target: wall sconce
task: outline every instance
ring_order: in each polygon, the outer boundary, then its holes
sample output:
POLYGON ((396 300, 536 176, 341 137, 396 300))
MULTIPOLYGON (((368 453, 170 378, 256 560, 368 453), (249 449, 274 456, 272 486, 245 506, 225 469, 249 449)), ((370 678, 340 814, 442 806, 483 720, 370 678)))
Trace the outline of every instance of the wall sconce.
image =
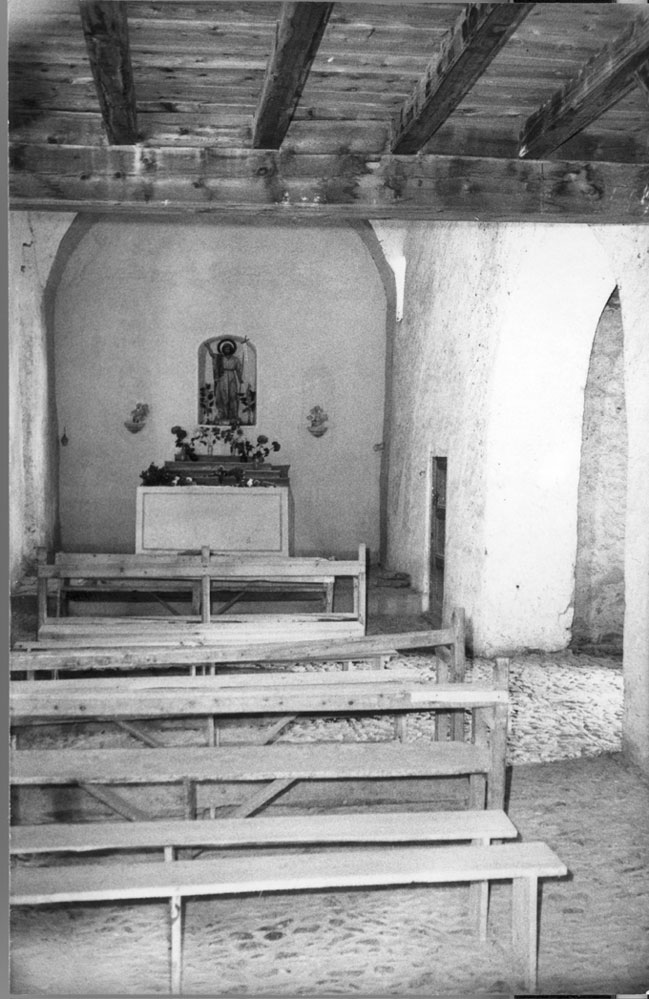
POLYGON ((322 437, 328 430, 327 422, 329 418, 320 406, 314 406, 307 415, 307 419, 309 424, 307 428, 309 433, 316 437, 322 437))
POLYGON ((150 409, 149 405, 144 403, 138 403, 132 412, 130 420, 124 422, 124 426, 132 433, 136 433, 143 429, 146 424, 150 409))
POLYGON ((69 441, 66 430, 66 429, 65 425, 64 428, 63 433, 60 439, 60 442, 63 447, 65 447, 68 445, 69 441))

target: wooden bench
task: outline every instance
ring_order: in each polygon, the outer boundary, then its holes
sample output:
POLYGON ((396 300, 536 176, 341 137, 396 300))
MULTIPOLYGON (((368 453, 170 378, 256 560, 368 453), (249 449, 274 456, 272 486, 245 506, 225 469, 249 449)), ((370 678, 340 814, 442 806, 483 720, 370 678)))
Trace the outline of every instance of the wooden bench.
POLYGON ((465 667, 465 627, 463 610, 459 608, 452 613, 450 626, 442 629, 337 639, 264 642, 247 641, 234 644, 214 644, 209 637, 189 637, 181 641, 169 639, 167 644, 160 644, 160 636, 144 644, 119 645, 115 647, 94 645, 85 648, 76 643, 72 647, 57 639, 18 642, 10 653, 10 671, 12 676, 23 674, 33 676, 37 673, 54 674, 59 671, 74 672, 93 672, 107 669, 124 671, 161 670, 182 666, 195 670, 201 667, 249 667, 251 663, 277 666, 295 662, 308 663, 342 661, 349 664, 356 662, 372 662, 379 668, 400 651, 419 649, 447 660, 452 678, 462 680, 465 667))
POLYGON ((535 991, 537 979, 537 934, 538 878, 566 876, 567 868, 544 843, 515 843, 483 846, 450 846, 366 847, 339 849, 315 848, 304 854, 274 852, 270 864, 268 855, 248 857, 229 856, 215 860, 169 860, 165 863, 90 865, 14 870, 11 882, 11 903, 15 906, 132 899, 169 899, 171 930, 171 992, 178 994, 182 988, 182 902, 184 897, 255 894, 269 892, 460 883, 472 884, 495 880, 513 880, 512 936, 515 970, 528 990, 535 991))
POLYGON ((112 784, 179 783, 185 788, 186 818, 193 818, 191 788, 197 782, 268 782, 234 810, 234 817, 216 821, 144 822, 14 828, 11 849, 14 854, 163 848, 167 863, 124 866, 16 870, 11 893, 15 905, 107 899, 169 897, 172 917, 172 991, 180 992, 182 972, 180 925, 183 895, 244 894, 248 892, 459 882, 471 884, 471 901, 481 937, 486 937, 489 881, 512 878, 514 886, 513 947, 527 988, 535 988, 537 878, 566 874, 565 866, 542 844, 511 844, 508 852, 492 841, 513 838, 517 832, 503 812, 507 715, 507 661, 497 661, 493 683, 436 683, 427 671, 381 670, 315 673, 235 673, 202 677, 96 678, 11 683, 11 720, 19 726, 45 721, 215 715, 233 717, 330 713, 341 715, 383 712, 403 716, 413 711, 442 710, 472 711, 472 741, 291 744, 156 748, 143 750, 16 750, 11 758, 13 786, 79 784, 87 789, 112 784), (453 812, 251 817, 297 780, 430 776, 469 776, 469 810, 453 812), (269 866, 268 855, 192 862, 174 859, 174 849, 299 846, 313 844, 307 857, 275 853, 269 866), (471 846, 396 848, 395 844, 468 842, 471 846))
POLYGON ((364 634, 366 622, 366 547, 361 543, 357 560, 277 556, 222 555, 205 548, 200 553, 171 555, 129 554, 56 553, 54 564, 45 563, 44 551, 40 549, 37 580, 38 610, 38 638, 88 646, 95 644, 126 645, 142 642, 153 644, 199 638, 222 642, 333 638, 364 634), (72 592, 164 592, 172 588, 192 592, 192 614, 167 617, 101 616, 60 617, 64 598, 72 592), (324 601, 323 611, 305 614, 228 614, 228 610, 245 594, 269 591, 320 594, 324 601), (348 612, 333 612, 334 584, 343 577, 351 578, 352 606, 348 612), (216 589, 236 594, 216 614, 212 615, 212 594, 216 589), (56 595, 57 616, 53 618, 48 615, 48 598, 51 591, 56 595))
POLYGON ((382 713, 396 716, 395 739, 380 742, 316 743, 278 743, 266 745, 154 747, 145 749, 77 750, 14 750, 12 761, 13 786, 76 784, 87 787, 116 784, 178 783, 185 787, 191 800, 197 783, 268 783, 238 807, 238 814, 252 814, 299 780, 390 779, 413 777, 468 776, 470 808, 503 808, 507 717, 507 661, 497 662, 494 683, 437 683, 429 672, 391 670, 312 673, 225 674, 201 677, 128 677, 10 682, 10 714, 13 727, 47 722, 186 717, 228 718, 280 717, 272 731, 277 732, 297 715, 357 715, 382 713), (464 722, 464 712, 472 712, 472 741, 404 742, 398 719, 414 711, 456 711, 464 722))

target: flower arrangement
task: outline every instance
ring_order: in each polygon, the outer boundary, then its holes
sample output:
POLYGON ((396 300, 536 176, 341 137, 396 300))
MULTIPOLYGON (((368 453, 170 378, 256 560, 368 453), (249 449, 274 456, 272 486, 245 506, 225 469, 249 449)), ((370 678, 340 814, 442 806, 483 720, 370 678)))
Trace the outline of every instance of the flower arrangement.
POLYGON ((175 445, 177 454, 181 460, 190 460, 195 461, 197 458, 193 442, 193 439, 187 442, 188 433, 182 426, 177 425, 171 428, 171 432, 175 437, 175 445))
POLYGON ((154 463, 151 463, 148 468, 140 473, 140 477, 144 486, 177 486, 193 485, 193 480, 189 477, 179 475, 166 468, 158 466, 154 463))
MULTIPOLYGON (((236 419, 226 426, 204 425, 197 428, 191 439, 191 448, 195 455, 194 442, 206 445, 209 454, 217 442, 221 441, 228 445, 231 454, 238 455, 241 462, 261 463, 273 452, 277 452, 282 448, 278 441, 270 441, 266 435, 258 435, 254 443, 245 436, 242 423, 236 419)), ((182 442, 187 435, 180 427, 172 428, 172 432, 181 431, 184 435, 182 442)), ((178 435, 176 445, 179 446, 178 435)))
MULTIPOLYGON (((158 466, 152 462, 148 468, 139 474, 144 486, 185 486, 194 485, 194 481, 191 477, 180 475, 167 468, 158 466)), ((248 476, 244 475, 244 470, 239 466, 230 469, 220 466, 216 471, 215 480, 218 485, 228 484, 243 488, 256 487, 270 487, 270 483, 248 476), (227 482, 229 478, 233 482, 227 482)))

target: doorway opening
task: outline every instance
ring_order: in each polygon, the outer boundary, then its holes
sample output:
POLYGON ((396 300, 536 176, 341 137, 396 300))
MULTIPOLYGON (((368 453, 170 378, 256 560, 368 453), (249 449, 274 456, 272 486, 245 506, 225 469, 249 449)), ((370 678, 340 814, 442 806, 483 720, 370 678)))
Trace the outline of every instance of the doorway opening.
POLYGON ((577 649, 592 647, 614 654, 622 654, 624 611, 624 548, 627 480, 627 429, 624 378, 623 330, 619 294, 616 287, 600 317, 594 337, 584 395, 584 408, 578 501, 577 550, 575 573, 575 602, 571 644, 577 649))

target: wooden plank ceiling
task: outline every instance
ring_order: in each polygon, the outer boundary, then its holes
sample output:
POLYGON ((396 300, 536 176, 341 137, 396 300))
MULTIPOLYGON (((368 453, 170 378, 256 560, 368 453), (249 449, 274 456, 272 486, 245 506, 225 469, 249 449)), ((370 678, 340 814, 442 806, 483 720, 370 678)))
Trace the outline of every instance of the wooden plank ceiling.
POLYGON ((649 221, 649 8, 625 4, 302 3, 250 2, 84 2, 52 0, 34 20, 23 16, 9 23, 10 207, 56 210, 203 212, 293 217, 548 218, 560 220, 649 221))

